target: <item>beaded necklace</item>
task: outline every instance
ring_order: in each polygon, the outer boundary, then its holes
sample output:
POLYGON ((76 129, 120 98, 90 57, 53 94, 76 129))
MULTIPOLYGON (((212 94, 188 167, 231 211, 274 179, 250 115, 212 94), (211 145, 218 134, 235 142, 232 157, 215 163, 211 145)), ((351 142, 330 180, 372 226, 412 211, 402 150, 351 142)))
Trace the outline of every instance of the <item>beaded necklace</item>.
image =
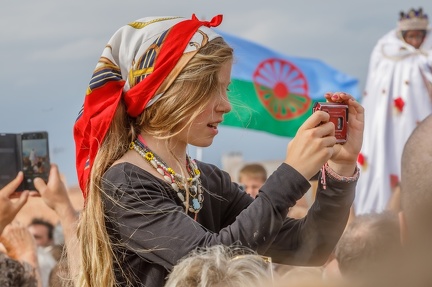
POLYGON ((190 177, 185 177, 175 172, 172 168, 168 167, 164 161, 157 155, 149 149, 149 147, 144 144, 144 139, 139 135, 137 139, 130 143, 130 149, 139 153, 152 167, 156 169, 158 173, 162 175, 164 179, 175 191, 178 197, 182 202, 184 207, 190 212, 195 214, 195 221, 198 213, 200 211, 203 205, 204 196, 203 195, 203 190, 200 179, 200 171, 197 166, 195 161, 190 158, 189 155, 186 155, 186 160, 188 172, 190 177))

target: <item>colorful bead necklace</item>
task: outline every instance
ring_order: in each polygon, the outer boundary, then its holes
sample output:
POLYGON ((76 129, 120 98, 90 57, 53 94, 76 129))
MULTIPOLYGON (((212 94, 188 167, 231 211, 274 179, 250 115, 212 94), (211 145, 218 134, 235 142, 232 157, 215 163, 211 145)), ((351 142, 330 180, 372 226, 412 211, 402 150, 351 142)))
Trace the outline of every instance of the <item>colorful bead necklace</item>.
POLYGON ((203 195, 203 190, 200 179, 200 172, 196 164, 197 163, 186 154, 186 160, 188 172, 191 177, 185 177, 175 172, 172 168, 168 167, 162 159, 149 149, 149 147, 144 144, 144 139, 139 135, 137 139, 130 143, 130 149, 139 153, 152 167, 156 169, 158 173, 162 175, 164 179, 174 190, 186 209, 190 212, 195 213, 195 220, 198 213, 201 209, 203 205, 204 196, 203 195))

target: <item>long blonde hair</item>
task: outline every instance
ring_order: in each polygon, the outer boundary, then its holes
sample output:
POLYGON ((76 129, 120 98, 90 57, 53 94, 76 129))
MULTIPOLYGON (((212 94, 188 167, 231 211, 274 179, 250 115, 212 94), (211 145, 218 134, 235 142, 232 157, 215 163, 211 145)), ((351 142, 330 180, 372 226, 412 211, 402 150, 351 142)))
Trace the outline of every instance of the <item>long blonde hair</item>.
MULTIPOLYGON (((158 101, 144 111, 140 116, 135 119, 130 118, 126 113, 124 102, 120 103, 110 127, 104 140, 101 144, 94 162, 89 182, 85 207, 81 215, 78 227, 78 235, 81 252, 81 262, 76 286, 86 287, 103 286, 116 286, 114 266, 118 261, 113 250, 113 246, 106 228, 106 220, 111 220, 105 216, 103 198, 111 200, 101 187, 103 175, 114 162, 122 157, 128 150, 130 142, 142 131, 157 138, 169 140, 192 122, 200 114, 212 95, 218 88, 218 74, 223 64, 232 59, 233 55, 232 49, 226 44, 222 38, 216 38, 203 47, 190 61, 169 89, 162 96, 158 101)), ((129 281, 127 285, 131 287, 133 283, 129 281)), ((124 274, 123 270, 118 270, 124 274)), ((120 264, 116 265, 121 268, 120 264)))

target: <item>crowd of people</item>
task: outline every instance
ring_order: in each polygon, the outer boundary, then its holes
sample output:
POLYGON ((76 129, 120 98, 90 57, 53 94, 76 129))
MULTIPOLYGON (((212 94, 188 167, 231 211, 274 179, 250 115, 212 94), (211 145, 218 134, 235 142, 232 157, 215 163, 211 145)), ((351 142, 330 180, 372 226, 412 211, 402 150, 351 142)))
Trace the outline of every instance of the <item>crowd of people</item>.
MULTIPOLYGON (((202 21, 193 15, 190 19, 179 17, 146 17, 120 28, 105 47, 90 81, 85 100, 74 127, 78 180, 86 203, 80 214, 74 209, 56 164, 52 164, 47 182, 40 178, 34 180, 35 191, 15 191, 23 180, 23 172, 0 191, 0 286, 165 286, 169 287, 316 286, 417 286, 431 286, 432 278, 429 268, 432 256, 431 239, 432 177, 427 175, 432 166, 432 114, 418 121, 401 148, 400 176, 397 181, 400 190, 391 209, 354 215, 353 206, 358 181, 365 167, 358 163, 364 136, 370 132, 365 124, 370 116, 352 96, 343 92, 329 92, 325 94, 326 101, 347 104, 349 113, 348 136, 345 144, 336 144, 335 129, 326 112, 317 111, 308 118, 289 142, 281 165, 270 173, 259 163, 248 164, 240 171, 238 180, 232 180, 229 174, 214 165, 192 159, 188 154, 188 145, 206 147, 211 145, 224 115, 232 109, 227 94, 234 55, 231 47, 214 30, 222 21, 221 14, 208 21, 202 21), (56 227, 43 218, 34 218, 27 227, 13 219, 31 196, 39 196, 58 216, 62 234, 60 242, 53 237, 56 227), (316 187, 312 204, 302 202, 303 196, 312 186, 316 187)), ((423 44, 414 45, 407 39, 427 38, 429 30, 412 34, 401 24, 399 40, 419 51, 423 44)), ((424 19, 422 11, 412 10, 400 19, 424 19)))

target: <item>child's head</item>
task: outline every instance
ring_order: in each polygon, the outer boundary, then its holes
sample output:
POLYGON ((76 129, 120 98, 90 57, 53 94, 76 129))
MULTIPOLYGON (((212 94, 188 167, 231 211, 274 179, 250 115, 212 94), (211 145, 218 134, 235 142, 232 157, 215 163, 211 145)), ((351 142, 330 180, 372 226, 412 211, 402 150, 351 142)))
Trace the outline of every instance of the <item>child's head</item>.
POLYGON ((245 191, 254 199, 258 194, 259 190, 266 180, 267 178, 267 172, 263 165, 256 163, 251 164, 246 164, 239 172, 239 176, 238 180, 240 184, 244 186, 245 191))

